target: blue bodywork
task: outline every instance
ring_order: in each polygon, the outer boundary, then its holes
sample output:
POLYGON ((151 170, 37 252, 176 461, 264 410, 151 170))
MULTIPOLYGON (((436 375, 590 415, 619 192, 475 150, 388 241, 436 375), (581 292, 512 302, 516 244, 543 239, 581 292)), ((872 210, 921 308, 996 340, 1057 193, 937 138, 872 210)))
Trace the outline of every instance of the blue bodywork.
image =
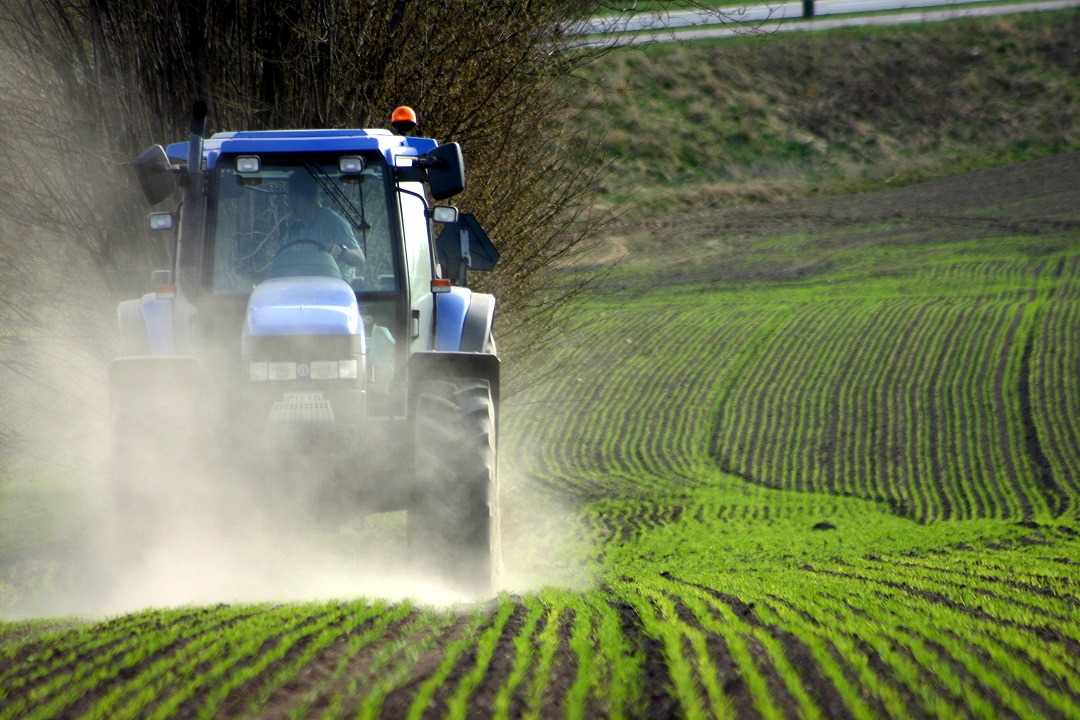
POLYGON ((339 279, 316 277, 291 277, 264 281, 252 293, 248 303, 243 339, 254 336, 338 335, 363 335, 363 327, 355 293, 347 283, 339 279))
POLYGON ((436 313, 437 320, 434 350, 446 352, 455 352, 460 350, 465 319, 470 307, 472 299, 472 293, 470 289, 462 287, 452 287, 450 292, 436 295, 437 308, 436 313))
MULTIPOLYGON (((389 166, 396 166, 395 157, 418 157, 438 147, 433 139, 398 136, 381 129, 349 130, 312 130, 252 131, 217 133, 203 141, 203 153, 207 169, 212 169, 221 155, 272 153, 343 152, 378 151, 382 153, 389 166)), ((172 143, 167 147, 166 154, 175 160, 186 161, 188 154, 188 142, 172 143)))
MULTIPOLYGON (((248 303, 243 338, 264 336, 293 335, 354 335, 362 333, 359 307, 353 290, 347 283, 333 278, 300 277, 266 280, 253 291, 248 303)), ((460 352, 465 320, 472 304, 472 290, 454 286, 449 292, 436 295, 436 312, 435 351, 460 352)), ((177 353, 173 325, 173 299, 149 293, 143 296, 139 304, 148 335, 150 354, 167 356, 177 353)))

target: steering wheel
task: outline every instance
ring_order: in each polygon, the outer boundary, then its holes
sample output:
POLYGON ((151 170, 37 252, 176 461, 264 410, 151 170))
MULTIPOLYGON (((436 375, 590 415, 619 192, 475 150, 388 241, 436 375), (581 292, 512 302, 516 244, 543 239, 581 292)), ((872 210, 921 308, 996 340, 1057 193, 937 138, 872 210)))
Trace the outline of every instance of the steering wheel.
POLYGON ((274 260, 284 251, 289 248, 300 245, 311 245, 324 252, 329 253, 330 243, 312 239, 303 238, 290 241, 284 244, 275 251, 274 260))

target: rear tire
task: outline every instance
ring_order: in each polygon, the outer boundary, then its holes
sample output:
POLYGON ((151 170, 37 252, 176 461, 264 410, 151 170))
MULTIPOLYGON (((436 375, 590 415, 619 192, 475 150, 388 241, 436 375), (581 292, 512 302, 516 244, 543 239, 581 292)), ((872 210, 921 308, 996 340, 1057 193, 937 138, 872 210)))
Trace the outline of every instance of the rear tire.
POLYGON ((407 516, 410 553, 415 561, 428 566, 467 593, 488 596, 495 590, 501 563, 500 546, 496 421, 496 412, 489 384, 486 380, 471 378, 448 379, 421 384, 416 413, 416 461, 417 483, 407 516))

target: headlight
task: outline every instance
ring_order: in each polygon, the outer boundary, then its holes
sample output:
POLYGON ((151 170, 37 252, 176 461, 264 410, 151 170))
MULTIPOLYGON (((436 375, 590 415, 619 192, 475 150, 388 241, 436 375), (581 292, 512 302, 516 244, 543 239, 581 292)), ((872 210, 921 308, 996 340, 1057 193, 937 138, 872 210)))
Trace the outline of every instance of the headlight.
POLYGON ((290 362, 270 362, 268 365, 268 375, 270 380, 291 380, 296 379, 297 375, 296 363, 290 362))
POLYGON ((249 368, 250 380, 256 382, 269 380, 268 369, 268 363, 264 362, 251 362, 249 368))
POLYGON ((259 172, 261 163, 259 156, 240 156, 236 158, 236 168, 237 172, 242 174, 259 172))
POLYGON ((351 359, 349 360, 342 360, 337 363, 338 376, 343 379, 358 379, 358 363, 356 359, 351 359))
POLYGON ((315 380, 330 380, 337 379, 356 380, 359 376, 359 364, 357 359, 336 361, 313 361, 308 364, 297 365, 293 362, 249 362, 249 377, 252 382, 294 380, 298 378, 309 378, 315 380))
POLYGON ((310 363, 310 378, 317 380, 337 379, 338 375, 338 362, 334 361, 314 361, 310 363))

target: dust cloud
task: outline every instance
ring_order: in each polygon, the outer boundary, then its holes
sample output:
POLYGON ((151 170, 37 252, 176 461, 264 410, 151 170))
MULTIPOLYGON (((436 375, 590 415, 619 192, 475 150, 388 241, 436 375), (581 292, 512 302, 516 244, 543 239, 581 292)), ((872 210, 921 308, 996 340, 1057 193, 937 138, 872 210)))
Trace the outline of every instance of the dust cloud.
MULTIPOLYGON (((364 598, 408 601, 440 607, 466 607, 478 600, 410 562, 404 512, 324 518, 312 498, 269 495, 265 456, 210 436, 189 456, 176 452, 182 438, 208 429, 182 415, 189 394, 180 388, 162 404, 171 409, 166 422, 151 420, 141 429, 137 462, 144 470, 140 506, 125 512, 118 508, 111 475, 116 434, 111 426, 107 366, 116 353, 115 302, 86 258, 58 258, 43 241, 27 242, 42 231, 32 228, 20 236, 20 298, 62 298, 58 303, 15 299, 15 287, 5 287, 5 300, 34 311, 26 318, 6 313, 2 319, 11 342, 2 345, 3 465, 0 471, 0 618, 60 616, 105 617, 152 607, 249 602, 282 602, 364 598), (128 531, 133 523, 145 523, 149 531, 133 540, 128 531), (82 268, 76 282, 69 268, 82 268)), ((570 512, 504 463, 502 475, 503 592, 522 593, 547 584, 578 588, 586 584, 576 561, 569 561, 558 543, 576 534, 570 512)), ((0 220, 0 247, 10 252, 11 222, 0 220)), ((293 488, 303 488, 309 480, 302 469, 292 474, 293 488)), ((502 442, 503 453, 524 451, 502 442)))
MULTIPOLYGON (((270 458, 264 445, 224 442, 200 421, 183 417, 192 392, 178 385, 164 401, 167 421, 151 420, 138 429, 139 505, 119 508, 113 480, 113 448, 122 429, 111 427, 107 367, 117 348, 113 299, 85 273, 78 283, 86 286, 79 312, 37 311, 34 323, 9 323, 19 351, 6 350, 0 365, 4 428, 10 431, 2 445, 4 464, 0 469, 0 618, 60 616, 105 617, 152 607, 252 602, 296 602, 362 598, 412 602, 436 607, 467 607, 479 600, 410 561, 404 511, 363 516, 346 512, 326 517, 325 509, 348 508, 348 498, 321 502, 303 489, 317 485, 317 462, 305 463, 304 448, 277 447, 270 458), (272 457, 297 459, 287 478, 275 477, 272 457)), ((497 590, 520 594, 546 585, 580 589, 589 585, 589 554, 579 541, 584 534, 572 511, 521 469, 537 451, 501 441, 502 576, 497 590)), ((40 259, 25 263, 27 289, 45 294, 71 280, 57 265, 40 259)), ((5 246, 9 224, 0 220, 0 248, 5 246)))
MULTIPOLYGON (((589 532, 572 499, 538 481, 528 469, 533 459, 541 457, 540 452, 516 435, 511 441, 503 443, 500 450, 505 459, 500 471, 503 552, 504 561, 500 588, 508 592, 523 593, 543 587, 555 587, 582 592, 595 585, 597 549, 589 538, 589 532)), ((512 405, 503 412, 511 416, 516 408, 512 405)), ((529 412, 535 415, 537 408, 530 405, 529 412)))
MULTIPOLYGON (((211 437, 189 458, 172 451, 179 437, 208 430, 178 413, 167 422, 148 422, 139 449, 145 479, 139 506, 120 510, 111 476, 114 443, 107 376, 108 361, 118 354, 115 288, 125 283, 136 289, 125 296, 136 297, 151 268, 149 248, 125 260, 126 266, 102 267, 102 239, 115 232, 104 219, 135 218, 129 233, 138 238, 145 208, 135 212, 126 161, 91 145, 108 133, 106 118, 77 117, 78 108, 59 105, 60 92, 46 69, 0 45, 1 124, 0 173, 0 618, 70 615, 100 617, 148 608, 194 604, 364 598, 413 601, 436 606, 467 604, 477 600, 410 564, 404 512, 325 519, 300 499, 267 498, 263 459, 244 447, 213 453, 211 437), (129 532, 135 522, 147 529, 142 535, 129 532)), ((573 536, 571 513, 504 466, 502 485, 504 591, 523 592, 543 584, 582 585, 578 559, 561 565, 559 545, 550 539, 573 536)), ((164 404, 181 408, 187 400, 180 392, 164 404)), ((304 487, 302 473, 293 486, 304 487)))
MULTIPOLYGON (((267 491, 278 486, 263 471, 265 460, 231 446, 222 455, 204 447, 204 458, 178 458, 171 448, 192 427, 182 420, 141 435, 138 463, 148 471, 140 476, 139 506, 125 510, 118 506, 110 473, 112 444, 103 383, 78 382, 65 391, 81 398, 36 427, 24 446, 27 460, 4 474, 5 534, 19 533, 21 548, 0 561, 0 618, 58 616, 105 617, 150 608, 226 603, 297 602, 367 598, 464 609, 479 600, 410 561, 404 511, 349 518, 348 513, 325 517, 326 504, 304 491, 305 473, 285 478, 298 484, 283 495, 267 491), (8 584, 7 604, 1 589, 8 584)), ((503 573, 498 590, 520 594, 547 584, 579 589, 589 585, 585 559, 569 550, 580 533, 569 510, 508 470, 502 478, 503 573)), ((48 382, 62 392, 64 380, 78 378, 58 362, 48 382)))
MULTIPOLYGON (((8 603, 0 589, 0 614, 7 617, 72 615, 102 617, 153 607, 251 602, 281 602, 363 598, 410 601, 433 606, 465 605, 477 599, 411 564, 403 512, 351 517, 348 511, 325 517, 326 502, 305 491, 305 472, 275 478, 257 470, 268 464, 241 448, 200 447, 201 457, 183 457, 174 450, 196 427, 180 416, 138 434, 136 490, 118 496, 111 474, 113 444, 102 382, 90 393, 87 384, 69 389, 69 397, 81 397, 34 428, 23 441, 24 461, 6 469, 2 487, 5 537, 16 548, 4 558, 0 587, 7 586, 8 603), (297 483, 282 494, 281 480, 297 483)), ((65 372, 47 381, 62 391, 65 372)), ((164 405, 182 408, 184 398, 178 397, 164 405)), ((278 456, 291 454, 288 448, 278 448, 278 456)), ((27 413, 41 409, 26 405, 27 413)))

